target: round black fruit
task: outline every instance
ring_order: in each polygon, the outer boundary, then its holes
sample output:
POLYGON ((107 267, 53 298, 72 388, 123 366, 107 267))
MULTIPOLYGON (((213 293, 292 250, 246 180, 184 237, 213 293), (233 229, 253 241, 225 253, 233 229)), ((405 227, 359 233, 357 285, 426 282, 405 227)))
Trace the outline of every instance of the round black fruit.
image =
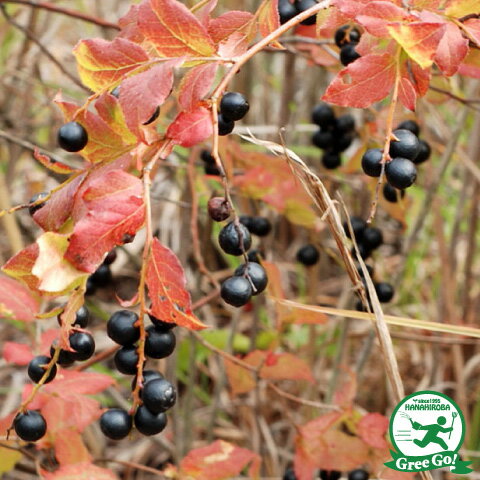
POLYGON ((103 264, 98 267, 98 269, 89 277, 94 285, 97 287, 106 287, 111 282, 112 278, 110 267, 106 264, 103 264))
POLYGON ((136 325, 138 318, 137 314, 128 310, 119 310, 111 316, 107 323, 107 335, 116 343, 126 346, 134 343, 140 338, 140 330, 138 325, 136 325))
POLYGON ((264 268, 258 263, 253 262, 249 262, 247 267, 245 264, 240 266, 235 270, 234 275, 237 276, 248 276, 255 287, 256 291, 251 294, 256 295, 264 291, 268 283, 268 279, 267 274, 264 268))
POLYGON ((73 350, 72 355, 75 360, 80 361, 84 361, 90 358, 94 354, 95 350, 95 342, 91 334, 86 332, 74 332, 69 338, 70 345, 73 350))
POLYGON ((220 105, 220 113, 224 119, 234 121, 240 120, 246 115, 249 110, 249 104, 245 96, 240 93, 236 92, 229 92, 224 94, 221 100, 220 105))
POLYGON ((169 331, 165 332, 157 329, 153 324, 146 329, 147 337, 145 343, 145 352, 147 356, 157 359, 165 358, 172 354, 176 345, 176 338, 173 332, 169 331))
POLYGON ((400 198, 404 198, 405 194, 405 192, 406 191, 397 189, 390 185, 391 184, 386 183, 383 188, 383 195, 386 200, 391 203, 397 203, 399 197, 400 198))
POLYGON ((84 127, 77 122, 73 121, 65 124, 59 129, 57 137, 59 146, 65 150, 69 152, 77 152, 83 149, 87 145, 88 141, 88 136, 87 132, 84 127))
POLYGON ((176 327, 176 323, 163 321, 157 318, 150 314, 149 313, 149 317, 152 322, 158 330, 164 331, 168 331, 176 327))
POLYGON ((136 429, 141 433, 148 436, 155 435, 163 431, 167 424, 167 416, 163 413, 155 414, 149 411, 146 406, 142 405, 137 410, 135 414, 134 421, 136 429))
POLYGON ((14 420, 14 428, 17 435, 23 440, 29 442, 34 442, 45 436, 47 424, 44 418, 38 411, 28 410, 24 413, 19 413, 14 420))
POLYGON ((217 222, 220 222, 225 220, 230 216, 231 212, 231 208, 229 202, 223 197, 212 197, 208 202, 208 212, 211 219, 217 222))
POLYGON ((334 125, 335 121, 335 115, 333 110, 331 106, 322 102, 321 104, 316 105, 312 111, 312 122, 320 127, 325 129, 329 127, 334 125))
POLYGON ((389 152, 391 157, 394 158, 398 157, 405 158, 410 160, 414 160, 418 154, 420 149, 420 146, 418 138, 415 134, 408 130, 402 129, 397 129, 392 132, 393 134, 398 140, 392 140, 390 144, 390 148, 389 152))
MULTIPOLYGON (((44 355, 40 355, 33 358, 30 362, 28 366, 28 376, 34 383, 38 383, 44 375, 48 364, 51 360, 51 358, 44 355)), ((49 383, 55 378, 57 371, 56 365, 54 365, 44 383, 49 383)))
POLYGON ((209 150, 202 150, 200 156, 201 159, 205 164, 210 165, 214 165, 216 164, 215 159, 209 150))
POLYGON ((306 266, 312 266, 318 262, 320 255, 318 250, 313 244, 309 244, 300 248, 297 252, 296 257, 297 261, 301 263, 306 266))
MULTIPOLYGON (((40 192, 31 197, 28 203, 30 204, 34 203, 39 200, 48 196, 48 192, 40 192)), ((28 208, 30 215, 32 216, 45 205, 45 202, 42 202, 28 208)))
MULTIPOLYGON (((312 7, 318 3, 316 0, 295 0, 294 5, 298 13, 301 13, 312 7)), ((312 15, 306 19, 301 22, 302 25, 315 25, 316 21, 316 15, 312 15)))
MULTIPOLYGON (((356 240, 360 241, 362 237, 364 231, 367 227, 367 223, 362 218, 355 216, 351 216, 350 219, 352 230, 356 240)), ((346 236, 351 239, 350 229, 348 227, 348 223, 344 221, 343 226, 346 236)))
MULTIPOLYGON (((164 379, 163 375, 159 372, 155 370, 143 370, 142 374, 143 376, 142 386, 144 386, 150 381, 156 379, 164 379)), ((132 391, 136 388, 137 377, 135 376, 132 381, 131 385, 131 389, 132 391)), ((140 391, 142 390, 141 388, 140 391)))
MULTIPOLYGON (((73 364, 75 360, 74 356, 74 352, 69 351, 62 349, 61 349, 59 353, 59 356, 57 360, 57 364, 58 364, 65 367, 73 364)), ((52 357, 54 356, 57 343, 58 342, 54 341, 51 346, 50 351, 50 356, 52 357)))
POLYGON ((355 128, 355 121, 353 116, 349 114, 345 114, 338 117, 335 122, 335 131, 337 132, 344 133, 348 133, 354 130, 355 128))
POLYGON ((319 130, 312 135, 312 144, 321 149, 326 149, 333 146, 334 140, 333 133, 327 130, 319 130))
POLYGON ((350 471, 348 474, 348 480, 368 480, 369 476, 368 472, 362 469, 355 469, 357 470, 350 471))
POLYGON ((255 249, 248 252, 247 257, 248 261, 250 262, 261 263, 261 258, 259 257, 263 257, 263 253, 260 251, 256 249, 255 249))
POLYGON ((327 169, 332 170, 337 168, 341 166, 342 160, 341 162, 341 157, 339 153, 330 151, 325 151, 327 152, 324 152, 321 158, 322 165, 327 169))
POLYGON ((219 115, 218 113, 218 134, 221 136, 225 136, 229 134, 233 131, 235 124, 233 120, 230 120, 226 118, 220 113, 219 115))
POLYGON ((355 50, 355 44, 346 44, 341 47, 340 54, 340 60, 342 64, 342 65, 346 66, 353 62, 359 58, 360 58, 360 54, 355 50))
POLYGON ((125 438, 130 433, 132 426, 132 418, 126 410, 119 408, 112 408, 105 411, 100 418, 100 427, 104 435, 109 438, 115 440, 119 440, 125 438))
POLYGON ((137 366, 139 359, 139 357, 135 346, 124 346, 117 351, 114 357, 114 362, 117 369, 120 372, 127 375, 133 375, 137 373, 137 366))
POLYGON ((394 295, 394 289, 392 285, 386 282, 379 282, 374 285, 379 301, 383 303, 387 303, 391 301, 394 295))
POLYGON ((287 22, 298 14, 298 12, 293 4, 288 0, 279 0, 278 5, 278 11, 280 19, 280 24, 283 24, 282 25, 287 22))
POLYGON ((238 307, 242 306, 248 303, 252 295, 253 291, 250 282, 244 277, 233 276, 233 277, 228 278, 222 283, 221 288, 221 298, 227 303, 233 306, 238 307))
POLYGON ((113 249, 107 254, 103 262, 103 264, 107 265, 111 265, 116 259, 117 257, 117 253, 115 249, 113 249))
POLYGON ((383 237, 382 233, 380 229, 375 227, 367 227, 363 232, 362 241, 361 239, 362 244, 366 246, 368 249, 373 250, 379 247, 383 242, 383 237))
POLYGON ((402 129, 411 131, 414 134, 418 137, 420 130, 418 123, 413 120, 405 120, 400 123, 397 127, 397 129, 402 129))
POLYGON ((397 157, 386 164, 385 170, 388 183, 395 188, 402 190, 411 186, 415 182, 417 175, 417 171, 415 165, 412 161, 405 158, 397 157))
POLYGON ((335 43, 340 49, 344 44, 355 43, 359 43, 361 35, 358 29, 349 25, 345 25, 336 30, 334 37, 335 43))
POLYGON ((348 149, 352 143, 354 139, 353 133, 346 133, 338 132, 334 131, 334 140, 332 150, 335 153, 340 153, 348 149))
POLYGON ((419 140, 419 151, 417 155, 414 160, 413 160, 415 164, 419 164, 424 162, 429 159, 429 158, 431 154, 431 148, 429 144, 427 142, 423 140, 419 140))
POLYGON ((361 162, 362 168, 365 174, 372 177, 377 177, 381 176, 382 166, 381 160, 382 162, 383 153, 380 148, 373 148, 367 150, 362 157, 361 162))
MULTIPOLYGON (((369 248, 364 244, 360 242, 357 244, 360 255, 362 258, 363 259, 367 259, 371 254, 371 249, 369 248)), ((351 252, 352 256, 356 256, 356 252, 353 246, 351 252)))
POLYGON ((266 236, 271 232, 272 226, 270 222, 267 218, 259 216, 254 216, 256 217, 252 217, 249 226, 247 226, 251 234, 261 237, 266 236))
POLYGON ((282 478, 282 480, 297 480, 297 478, 292 467, 290 467, 286 469, 282 478))
POLYGON ((204 171, 206 175, 214 175, 218 176, 221 173, 219 169, 216 165, 207 165, 207 163, 204 167, 204 171))
POLYGON ((242 255, 242 253, 250 248, 251 244, 251 236, 249 230, 240 222, 237 226, 234 222, 230 222, 224 227, 222 229, 219 234, 219 242, 220 246, 225 253, 237 256, 242 255), (242 247, 242 242, 243 244, 243 250, 242 247))
MULTIPOLYGON (((83 305, 76 313, 75 318, 73 325, 83 329, 87 327, 89 319, 89 312, 87 308, 83 305)), ((64 313, 63 312, 57 317, 58 325, 62 325, 63 321, 63 317, 64 313)))
POLYGON ((142 393, 142 401, 149 411, 155 414, 164 412, 173 407, 176 401, 176 391, 173 385, 165 379, 154 379, 145 384, 142 393))

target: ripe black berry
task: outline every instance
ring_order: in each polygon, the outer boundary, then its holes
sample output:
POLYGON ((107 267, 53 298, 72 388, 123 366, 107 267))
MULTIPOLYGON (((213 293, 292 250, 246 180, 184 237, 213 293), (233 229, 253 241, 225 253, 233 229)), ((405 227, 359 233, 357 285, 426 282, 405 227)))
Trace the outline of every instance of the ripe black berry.
POLYGON ((357 28, 348 25, 344 25, 337 30, 334 35, 334 39, 337 46, 340 47, 345 44, 354 43, 359 43, 361 35, 357 28))
POLYGON ((173 407, 176 401, 176 391, 173 385, 165 379, 154 379, 145 384, 142 393, 142 401, 149 411, 155 414, 164 412, 173 407))
POLYGON ((382 150, 379 148, 373 148, 367 150, 362 157, 361 162, 362 168, 365 174, 372 177, 377 177, 381 176, 382 164, 381 162, 383 154, 382 150))
POLYGON ((146 406, 142 405, 137 410, 134 417, 134 421, 136 429, 141 433, 148 436, 155 435, 159 433, 164 430, 167 424, 167 417, 164 413, 154 414, 147 409, 146 406))
POLYGON ((413 120, 405 120, 400 123, 397 127, 397 129, 402 129, 411 131, 414 134, 418 137, 420 130, 418 123, 413 120))
POLYGON ((319 259, 320 255, 318 249, 313 245, 309 244, 300 248, 297 252, 296 257, 297 261, 301 263, 306 266, 311 266, 317 263, 319 259))
POLYGON ((282 480, 297 480, 297 478, 294 471, 292 467, 290 467, 286 469, 282 478, 282 480))
POLYGON ((240 120, 246 115, 249 110, 249 104, 245 96, 240 93, 236 92, 229 92, 224 94, 221 100, 220 105, 220 113, 224 119, 234 121, 240 120))
POLYGON ((360 58, 360 54, 355 50, 355 44, 346 44, 341 47, 340 54, 340 62, 341 60, 342 65, 346 66, 353 62, 359 58, 360 58))
POLYGON ((333 110, 331 106, 322 102, 321 104, 316 105, 312 111, 312 123, 316 124, 322 128, 327 128, 334 125, 335 119, 335 115, 333 110))
POLYGON ((163 321, 157 318, 150 314, 149 315, 150 319, 157 329, 158 330, 164 331, 168 331, 176 327, 175 323, 163 321))
POLYGON ((94 354, 95 350, 95 342, 91 334, 86 332, 74 332, 69 338, 70 345, 73 350, 72 355, 75 360, 79 361, 83 361, 88 359, 94 354))
POLYGON ((158 329, 153 325, 146 329, 147 337, 145 343, 145 352, 147 356, 157 359, 165 358, 170 355, 174 351, 176 344, 176 338, 173 332, 169 331, 165 332, 158 329))
POLYGON ((333 133, 327 130, 322 130, 320 129, 312 135, 312 144, 321 149, 326 149, 332 146, 334 141, 333 133))
POLYGON ((327 169, 335 169, 342 165, 340 164, 342 163, 340 154, 335 152, 329 151, 325 151, 327 152, 324 152, 321 158, 322 165, 327 169))
POLYGON ((398 157, 386 164, 385 170, 388 183, 394 187, 400 189, 404 189, 410 187, 415 182, 417 175, 417 171, 415 165, 412 161, 405 158, 398 157))
POLYGON ((349 114, 345 114, 338 117, 335 122, 335 131, 338 132, 344 133, 348 133, 354 130, 355 128, 355 121, 353 116, 349 114))
MULTIPOLYGON (((298 13, 301 13, 312 7, 317 4, 317 0, 295 0, 294 4, 296 9, 298 13)), ((312 15, 306 19, 301 22, 302 25, 314 25, 316 22, 316 15, 312 15)))
POLYGON ((98 267, 98 269, 89 277, 94 285, 97 287, 106 287, 111 282, 112 278, 111 271, 109 265, 103 264, 98 267))
POLYGON ((218 133, 220 136, 224 136, 230 134, 233 130, 235 125, 233 120, 230 120, 226 119, 221 113, 219 114, 218 115, 218 133))
POLYGON ((320 470, 319 475, 320 479, 323 480, 339 480, 341 477, 341 472, 333 470, 330 471, 326 470, 320 470))
MULTIPOLYGON (((83 305, 76 313, 75 318, 73 325, 83 329, 87 327, 89 319, 89 312, 87 308, 83 305)), ((61 313, 57 318, 58 324, 61 325, 63 320, 62 320, 64 313, 61 313)))
POLYGON ((383 195, 386 200, 391 203, 397 203, 399 197, 400 198, 404 198, 405 194, 405 192, 406 191, 397 189, 390 185, 391 184, 386 183, 383 188, 383 195))
POLYGON ((44 418, 38 411, 28 410, 24 413, 20 413, 15 417, 14 424, 14 428, 17 435, 23 440, 29 442, 34 442, 45 436, 47 424, 44 418))
POLYGON ((384 282, 378 282, 380 283, 375 283, 375 288, 379 301, 383 303, 386 303, 391 301, 394 295, 394 289, 392 285, 388 283, 384 282))
POLYGON ((83 149, 87 145, 88 141, 88 136, 87 132, 84 127, 77 122, 73 121, 65 124, 59 129, 57 137, 60 147, 69 152, 77 152, 83 149))
POLYGON ((137 373, 137 366, 139 359, 139 357, 135 346, 124 346, 116 352, 114 358, 114 362, 117 369, 120 372, 127 375, 133 375, 137 373))
POLYGON ((226 220, 230 216, 231 212, 231 208, 229 202, 223 197, 212 197, 208 203, 208 212, 211 219, 218 222, 226 220))
MULTIPOLYGON (((356 240, 360 241, 364 231, 366 229, 367 225, 365 221, 359 217, 355 216, 351 216, 350 219, 351 226, 356 240)), ((350 230, 349 230, 347 222, 343 222, 343 226, 346 236, 351 239, 350 230)))
POLYGON ((244 277, 234 276, 229 278, 228 278, 222 283, 221 288, 221 298, 227 303, 233 306, 238 307, 242 306, 248 303, 252 295, 253 291, 251 286, 249 280, 244 277))
POLYGON ((107 254, 103 262, 103 264, 107 265, 111 265, 116 259, 117 257, 117 253, 115 249, 113 249, 107 254))
POLYGON ((251 222, 247 227, 251 234, 261 237, 268 235, 270 233, 272 226, 270 222, 267 218, 259 216, 254 216, 256 217, 251 217, 251 222))
POLYGON ((293 4, 288 0, 279 0, 278 5, 278 9, 280 20, 280 24, 283 24, 282 25, 294 17, 298 14, 298 12, 293 4))
POLYGON ((250 262, 261 263, 261 259, 260 256, 264 257, 263 256, 263 253, 256 249, 255 249, 248 252, 247 257, 248 261, 250 262))
MULTIPOLYGON (((38 383, 41 379, 45 373, 47 365, 51 361, 50 357, 44 355, 40 355, 33 358, 30 362, 28 366, 28 376, 34 383, 38 383)), ((49 383, 55 378, 57 371, 56 365, 54 365, 44 383, 49 383)))
POLYGON ((427 142, 423 140, 419 140, 419 151, 417 155, 413 161, 415 164, 419 164, 424 162, 429 159, 429 158, 431 154, 431 148, 429 144, 427 142))
POLYGON ((136 342, 139 339, 140 333, 139 325, 135 325, 138 320, 138 316, 136 313, 126 310, 119 310, 111 316, 107 323, 107 335, 115 342, 121 345, 127 346, 136 342))
POLYGON ((353 142, 354 136, 352 133, 338 133, 334 130, 334 140, 332 150, 335 153, 339 153, 344 151, 348 149, 353 142))
POLYGON ((90 277, 88 277, 86 284, 86 288, 85 295, 88 296, 94 295, 97 289, 97 287, 90 277))
MULTIPOLYGON (((367 246, 361 242, 357 244, 360 255, 362 258, 363 259, 367 259, 371 254, 371 249, 367 246)), ((352 256, 356 256, 356 252, 353 246, 351 252, 352 256)))
POLYGON ((234 275, 237 276, 245 276, 245 271, 256 289, 256 291, 251 294, 256 295, 264 291, 268 283, 268 279, 267 274, 264 268, 258 263, 252 262, 248 262, 248 268, 245 264, 240 266, 235 270, 234 275))
POLYGON ((363 232, 362 240, 361 241, 368 249, 373 250, 379 247, 383 242, 383 236, 381 230, 375 227, 367 227, 363 232))
POLYGON ((209 150, 202 150, 200 156, 201 159, 205 164, 210 165, 215 165, 215 159, 209 150))
POLYGON ((104 435, 109 438, 115 440, 119 440, 125 438, 130 433, 132 426, 132 418, 126 410, 119 408, 111 408, 103 413, 100 418, 100 427, 104 435))
MULTIPOLYGON (((58 364, 65 367, 73 364, 75 360, 74 356, 74 352, 69 351, 67 350, 61 349, 59 353, 59 356, 57 360, 57 364, 58 364)), ((57 344, 56 340, 51 346, 50 351, 50 357, 53 357, 57 344)))
POLYGON ((243 215, 239 217, 239 220, 242 225, 244 225, 250 232, 250 228, 253 220, 253 217, 247 215, 243 215))
MULTIPOLYGON (((31 197, 28 203, 30 204, 34 203, 39 200, 48 196, 48 192, 40 192, 31 197)), ((45 202, 41 202, 36 205, 32 206, 31 205, 28 209, 31 216, 45 205, 45 202)))
POLYGON ((204 167, 204 171, 206 175, 217 175, 217 177, 221 173, 219 169, 216 165, 205 165, 204 167))
POLYGON ((418 138, 415 134, 408 130, 402 129, 398 129, 393 131, 393 135, 399 140, 392 140, 390 144, 390 148, 389 152, 391 157, 394 158, 398 157, 405 158, 413 161, 418 154, 420 149, 420 146, 418 138))
MULTIPOLYGON (((156 379, 164 379, 163 375, 159 372, 155 370, 143 370, 142 375, 143 375, 143 379, 142 384, 144 386, 150 381, 156 379)), ((132 381, 131 385, 131 389, 132 391, 136 388, 137 377, 135 376, 132 381)))
MULTIPOLYGON (((366 268, 371 278, 373 276, 374 272, 374 268, 370 265, 366 264, 366 268)), ((357 270, 360 276, 361 277, 363 278, 364 276, 363 271, 360 266, 361 265, 357 265, 357 270)))
POLYGON ((222 229, 219 234, 219 242, 220 246, 225 253, 238 256, 249 249, 251 245, 251 236, 249 230, 240 222, 237 226, 234 222, 230 222, 224 227, 222 229), (243 250, 242 247, 242 242, 243 244, 243 250))
POLYGON ((368 480, 369 476, 368 472, 362 469, 355 469, 357 470, 350 471, 348 474, 348 480, 368 480))

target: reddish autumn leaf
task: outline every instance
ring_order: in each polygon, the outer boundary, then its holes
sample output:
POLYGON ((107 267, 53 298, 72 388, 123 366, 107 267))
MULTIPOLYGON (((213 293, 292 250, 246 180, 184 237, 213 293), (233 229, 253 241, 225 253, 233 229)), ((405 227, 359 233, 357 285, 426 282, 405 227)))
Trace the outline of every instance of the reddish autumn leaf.
POLYGON ((470 20, 466 20, 463 24, 463 28, 466 33, 471 41, 477 45, 479 48, 480 46, 480 19, 468 19, 470 20))
POLYGON ((211 136, 213 132, 212 119, 210 111, 203 107, 199 107, 192 111, 180 112, 167 129, 166 136, 171 139, 177 144, 186 147, 191 147, 205 140, 211 136))
POLYGON ((12 257, 3 265, 2 270, 6 274, 19 280, 27 285, 30 290, 37 290, 39 282, 37 277, 32 274, 32 269, 35 263, 39 253, 38 245, 34 243, 22 250, 12 257))
POLYGON ((459 73, 466 76, 474 78, 480 78, 480 51, 473 49, 471 49, 464 62, 459 68, 459 73))
POLYGON ((189 452, 180 463, 180 478, 188 477, 197 480, 227 480, 239 476, 242 471, 248 466, 248 478, 257 479, 259 478, 260 457, 252 451, 238 447, 222 440, 218 440, 213 443, 205 447, 195 449, 189 452))
POLYGON ((388 428, 389 422, 388 418, 378 413, 369 413, 362 417, 362 418, 358 424, 358 428, 357 433, 367 444, 374 448, 383 449, 387 448, 388 446, 385 436, 388 428))
POLYGON ((144 41, 144 36, 140 31, 138 27, 138 15, 139 5, 132 4, 129 9, 125 15, 119 19, 118 23, 121 28, 121 30, 117 37, 124 38, 133 42, 140 44, 144 41))
POLYGON ((348 369, 346 369, 346 374, 339 385, 337 385, 334 395, 333 402, 344 410, 350 409, 353 405, 354 400, 357 392, 357 382, 355 373, 348 369))
POLYGON ((185 5, 176 0, 145 0, 139 5, 138 16, 138 24, 141 32, 157 51, 160 56, 171 57, 211 57, 215 52, 215 46, 206 29, 185 5))
POLYGON ((80 77, 83 83, 93 91, 96 92, 110 86, 119 80, 128 72, 145 64, 149 59, 148 55, 141 46, 131 41, 124 38, 116 38, 112 41, 108 41, 103 39, 93 39, 81 40, 75 47, 73 51, 77 61, 77 66, 80 77))
POLYGON ((229 360, 225 358, 225 370, 229 383, 232 395, 234 396, 243 394, 247 393, 251 391, 255 388, 255 379, 253 373, 249 370, 236 363, 229 360))
POLYGON ((219 64, 215 62, 199 65, 189 70, 187 74, 183 77, 179 87, 179 92, 178 99, 179 103, 184 110, 193 110, 197 105, 211 90, 219 64))
POLYGON ((157 318, 167 322, 174 323, 189 329, 198 330, 207 327, 192 313, 190 295, 186 289, 186 278, 182 267, 177 257, 171 250, 160 243, 157 238, 154 238, 152 243, 150 256, 147 264, 146 283, 151 301, 152 301, 151 314, 157 318))
POLYGON ((356 17, 357 22, 363 26, 371 34, 378 37, 389 37, 389 32, 387 28, 387 23, 390 22, 403 21, 412 17, 403 9, 390 2, 384 1, 371 1, 366 5, 356 17))
POLYGON ((458 18, 466 16, 472 14, 478 14, 480 10, 478 0, 448 0, 447 3, 445 13, 450 16, 458 18))
POLYGON ((399 85, 398 97, 400 101, 404 106, 406 108, 414 112, 416 106, 417 94, 413 85, 409 77, 407 76, 401 76, 400 80, 399 85))
POLYGON ((89 372, 82 372, 66 370, 61 370, 57 375, 54 381, 46 385, 42 388, 42 392, 56 396, 65 396, 69 394, 92 395, 100 393, 116 382, 109 376, 104 374, 89 372))
POLYGON ((197 10, 196 10, 195 14, 196 16, 202 24, 208 27, 208 24, 210 20, 210 16, 212 12, 216 7, 218 2, 218 0, 207 0, 207 3, 206 3, 197 10))
POLYGON ((74 172, 79 171, 78 170, 63 163, 59 161, 53 159, 43 154, 39 150, 36 146, 33 153, 34 158, 46 168, 51 171, 60 174, 70 174, 74 172))
POLYGON ((439 44, 434 58, 435 62, 446 76, 452 76, 457 72, 460 65, 462 63, 468 52, 468 39, 465 38, 458 27, 452 23, 448 23, 444 34, 439 44))
POLYGON ((376 102, 381 100, 389 94, 393 86, 395 78, 395 63, 390 54, 377 55, 375 53, 361 57, 340 72, 337 76, 330 84, 321 100, 341 106, 348 106, 356 108, 365 108, 376 102))
POLYGON ((13 342, 5 342, 3 349, 3 358, 7 363, 11 363, 22 366, 27 365, 34 356, 30 345, 17 343, 13 342))
POLYGON ((71 465, 65 465, 61 467, 53 472, 42 471, 42 477, 46 480, 119 480, 115 473, 110 470, 98 467, 90 463, 83 462, 71 465))
POLYGON ((251 13, 244 11, 234 11, 236 10, 227 12, 216 18, 209 21, 208 32, 215 43, 219 44, 228 40, 233 34, 239 34, 248 42, 255 34, 254 21, 254 17, 251 13))
POLYGON ((38 297, 26 288, 18 281, 0 274, 0 317, 27 322, 31 322, 35 319, 35 315, 39 312, 40 305, 38 297))
MULTIPOLYGON (((260 34, 264 37, 268 36, 272 32, 280 27, 280 20, 278 10, 278 0, 263 0, 259 7, 257 11, 260 34)), ((285 48, 281 44, 276 41, 270 45, 281 49, 285 48)))
POLYGON ((92 458, 86 446, 83 441, 80 433, 75 429, 67 429, 63 431, 59 431, 54 446, 56 459, 60 465, 69 465, 81 463, 87 463, 91 462, 92 458))

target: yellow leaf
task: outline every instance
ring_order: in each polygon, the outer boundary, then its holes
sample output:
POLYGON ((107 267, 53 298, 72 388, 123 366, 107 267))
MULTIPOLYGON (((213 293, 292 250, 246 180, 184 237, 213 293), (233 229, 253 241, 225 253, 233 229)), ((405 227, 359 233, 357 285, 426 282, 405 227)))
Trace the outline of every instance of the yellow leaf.
POLYGON ((20 452, 6 448, 0 446, 0 478, 4 474, 12 470, 16 463, 21 460, 22 456, 20 452))
POLYGON ((458 18, 468 15, 473 14, 480 14, 480 4, 479 0, 450 0, 447 5, 445 13, 450 16, 458 18))

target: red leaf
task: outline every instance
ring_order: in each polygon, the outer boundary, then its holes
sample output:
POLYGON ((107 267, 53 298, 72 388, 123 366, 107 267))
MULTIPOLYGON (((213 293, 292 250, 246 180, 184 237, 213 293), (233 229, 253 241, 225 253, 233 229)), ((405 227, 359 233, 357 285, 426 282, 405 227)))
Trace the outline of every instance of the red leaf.
POLYGON ((209 92, 212 87, 219 64, 215 62, 199 65, 189 70, 182 80, 179 87, 179 95, 178 99, 179 103, 184 110, 192 110, 209 92))
POLYGON ((390 2, 384 1, 371 1, 361 11, 359 15, 357 15, 356 20, 371 34, 378 37, 389 37, 389 33, 387 27, 387 22, 402 21, 410 17, 406 11, 390 2))
POLYGON ((470 39, 479 47, 480 47, 480 19, 469 19, 463 23, 463 27, 467 33, 470 39))
MULTIPOLYGON (((0 317, 13 319, 26 322, 30 322, 34 321, 36 315, 39 311, 40 304, 37 298, 26 288, 22 284, 15 280, 2 275, 0 277, 0 317)), ((4 267, 8 267, 8 262, 4 267)))
POLYGON ((217 18, 213 19, 209 22, 208 31, 211 37, 216 44, 226 41, 228 38, 237 33, 242 33, 243 38, 249 37, 255 33, 252 33, 254 16, 250 13, 245 11, 230 11, 225 13, 217 18))
POLYGON ((381 100, 387 96, 391 90, 393 86, 395 78, 395 63, 389 54, 378 55, 372 54, 361 57, 340 72, 327 89, 322 99, 327 102, 342 106, 348 106, 356 108, 365 108, 376 102, 381 100))
POLYGON ((415 110, 417 95, 414 87, 409 77, 402 76, 400 80, 399 87, 399 91, 398 96, 401 103, 408 109, 412 111, 415 110))
POLYGON ((154 238, 151 249, 151 253, 147 266, 146 283, 152 303, 151 314, 157 318, 167 322, 173 323, 194 330, 202 329, 207 327, 192 313, 190 296, 186 288, 186 281, 183 269, 176 255, 169 249, 161 244, 158 239, 154 238))
POLYGON ((47 394, 51 394, 60 396, 64 396, 69 394, 92 395, 100 393, 107 388, 115 383, 113 379, 109 376, 104 374, 89 372, 82 372, 66 370, 61 370, 53 381, 43 387, 42 391, 47 394))
POLYGON ((180 112, 168 129, 166 133, 167 138, 172 139, 175 143, 185 147, 191 147, 205 140, 211 136, 213 132, 212 119, 210 111, 203 107, 199 107, 192 111, 184 112, 180 112))
POLYGON ((135 234, 144 223, 145 213, 143 198, 143 186, 140 179, 121 170, 113 170, 91 182, 88 188, 82 195, 87 207, 87 214, 75 226, 65 258, 71 261, 77 268, 90 273, 94 271, 103 260, 104 255, 115 246, 123 243, 124 234, 135 234))
POLYGON ((436 63, 446 76, 452 76, 457 72, 460 65, 462 63, 468 52, 468 39, 464 38, 459 28, 455 25, 451 23, 448 23, 444 34, 438 46, 434 59, 436 63))
POLYGON ((54 472, 42 471, 42 477, 46 480, 118 480, 118 478, 113 471, 98 467, 90 463, 79 463, 72 465, 68 465, 62 466, 54 472))
POLYGON ((27 365, 31 361, 34 356, 30 345, 16 343, 14 342, 5 342, 3 350, 3 357, 7 363, 13 363, 22 366, 27 365))
POLYGON ((34 243, 22 250, 12 257, 3 265, 2 270, 7 274, 23 282, 32 290, 37 290, 39 282, 36 276, 31 273, 39 254, 39 249, 37 243, 34 243))
POLYGON ((358 424, 358 435, 369 445, 374 448, 383 449, 388 447, 385 437, 389 424, 389 420, 384 416, 378 413, 369 413, 362 417, 362 418, 358 424))
POLYGON ((52 159, 46 155, 42 154, 36 146, 33 153, 34 158, 46 168, 56 173, 61 174, 70 174, 77 171, 76 169, 56 160, 52 159))
POLYGON ((121 28, 121 30, 118 36, 139 44, 140 44, 144 41, 144 37, 140 31, 138 25, 138 14, 139 6, 134 4, 135 5, 131 5, 129 9, 125 15, 119 19, 118 23, 121 28))
POLYGON ((91 462, 92 458, 86 446, 85 445, 79 432, 73 429, 67 429, 63 431, 59 431, 55 443, 55 456, 60 465, 68 465, 82 463, 87 463, 91 462))
POLYGON ((139 5, 138 18, 138 23, 141 33, 153 44, 159 55, 172 58, 185 56, 194 57, 209 57, 215 53, 215 48, 213 42, 205 28, 186 6, 175 0, 145 0, 139 5))
MULTIPOLYGON (((264 37, 268 36, 269 34, 280 27, 280 20, 278 10, 278 0, 263 0, 257 11, 259 28, 261 35, 264 37)), ((284 47, 279 43, 276 40, 272 45, 278 48, 283 49, 284 47)))

